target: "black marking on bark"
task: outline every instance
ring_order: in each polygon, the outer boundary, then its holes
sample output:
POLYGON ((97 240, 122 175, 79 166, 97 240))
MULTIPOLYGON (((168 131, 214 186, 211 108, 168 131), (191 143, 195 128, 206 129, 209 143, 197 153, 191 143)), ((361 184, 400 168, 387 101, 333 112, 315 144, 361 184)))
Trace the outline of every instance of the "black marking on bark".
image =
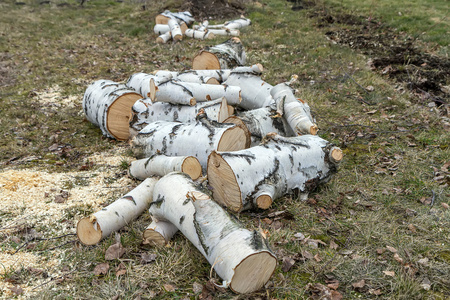
POLYGON ((115 214, 120 217, 119 213, 116 211, 115 210, 115 214))
POLYGON ((164 136, 163 141, 162 139, 162 144, 163 146, 161 150, 159 151, 162 153, 166 153, 167 149, 167 136, 164 136))
POLYGON ((132 201, 136 206, 137 204, 133 197, 131 196, 129 196, 127 195, 121 198, 126 199, 132 201))
POLYGON ((251 154, 238 154, 231 152, 223 152, 225 153, 221 153, 222 158, 223 157, 244 158, 250 166, 252 164, 252 160, 256 160, 256 159, 255 155, 251 154))
POLYGON ((205 242, 206 239, 201 227, 201 225, 197 220, 197 211, 195 211, 193 217, 194 215, 193 222, 194 226, 199 240, 201 245, 204 250, 206 255, 209 255, 209 248, 205 242))
POLYGON ((292 154, 289 154, 289 159, 292 166, 294 165, 294 161, 293 156, 292 154))
POLYGON ((258 231, 254 230, 250 241, 250 246, 256 251, 260 250, 265 248, 266 244, 265 241, 261 235, 258 231))
POLYGON ((173 119, 174 121, 178 121, 178 113, 176 110, 173 115, 173 119))
POLYGON ((280 166, 280 162, 276 157, 274 160, 274 166, 273 170, 269 172, 266 176, 255 185, 255 188, 253 192, 244 199, 246 200, 244 201, 253 203, 252 201, 254 197, 254 196, 259 190, 260 186, 264 185, 262 184, 267 184, 275 186, 275 190, 277 190, 277 188, 276 184, 281 184, 278 182, 282 182, 278 177, 277 171, 278 172, 280 166))
POLYGON ((281 151, 281 148, 277 145, 275 145, 275 148, 280 151, 281 151))
POLYGON ((170 133, 169 132, 169 137, 172 139, 175 135, 176 137, 177 132, 183 124, 181 123, 179 124, 178 124, 172 127, 172 129, 170 133))
POLYGON ((165 200, 165 197, 163 195, 159 194, 158 193, 157 199, 150 203, 150 207, 153 207, 151 206, 156 205, 157 208, 160 208, 162 204, 165 200))
POLYGON ((180 226, 183 222, 185 218, 185 216, 182 216, 179 221, 180 226))
POLYGON ((138 133, 138 137, 149 137, 153 135, 157 130, 155 129, 150 130, 149 132, 145 132, 141 131, 138 133))

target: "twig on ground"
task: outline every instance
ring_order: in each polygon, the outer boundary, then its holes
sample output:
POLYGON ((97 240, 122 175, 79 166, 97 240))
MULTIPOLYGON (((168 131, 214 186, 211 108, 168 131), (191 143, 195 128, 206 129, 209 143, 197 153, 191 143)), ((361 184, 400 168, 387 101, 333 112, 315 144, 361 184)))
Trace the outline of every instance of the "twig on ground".
POLYGON ((73 270, 71 271, 66 273, 62 275, 57 277, 53 277, 49 280, 33 288, 32 291, 33 291, 38 288, 43 286, 57 279, 62 278, 63 278, 68 275, 77 271, 78 270, 73 270))
MULTIPOLYGON (((28 240, 19 247, 12 255, 16 254, 18 251, 30 243, 30 242, 35 241, 47 241, 62 238, 68 236, 72 236, 77 234, 73 233, 69 233, 71 234, 67 234, 51 238, 41 238, 35 237, 28 240)), ((49 249, 47 249, 39 252, 55 249, 53 248, 49 249)), ((59 247, 61 246, 56 246, 59 247)), ((71 242, 73 242, 72 240, 71 242)), ((65 245, 64 243, 63 245, 65 245)))

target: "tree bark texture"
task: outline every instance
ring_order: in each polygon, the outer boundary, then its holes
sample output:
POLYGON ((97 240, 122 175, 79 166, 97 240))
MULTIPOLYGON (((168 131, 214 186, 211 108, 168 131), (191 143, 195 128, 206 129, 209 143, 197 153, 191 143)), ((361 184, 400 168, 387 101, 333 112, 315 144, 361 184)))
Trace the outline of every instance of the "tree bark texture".
POLYGON ((254 207, 266 209, 270 206, 273 200, 291 192, 295 189, 302 193, 308 193, 320 183, 327 182, 337 170, 337 166, 342 157, 342 151, 327 141, 317 136, 309 135, 290 137, 284 137, 277 135, 268 135, 260 146, 233 152, 223 152, 213 151, 208 159, 207 174, 209 183, 213 190, 213 196, 216 201, 233 211, 237 212, 254 207))
POLYGON ((154 73, 155 76, 160 77, 171 78, 178 81, 184 82, 188 82, 202 84, 219 84, 222 77, 217 74, 210 72, 212 76, 207 76, 203 75, 199 72, 194 70, 182 72, 168 71, 161 70, 154 73))
POLYGON ((178 23, 185 22, 188 26, 196 20, 193 18, 191 13, 187 11, 174 13, 169 11, 170 10, 167 10, 163 12, 163 13, 156 16, 155 21, 156 24, 168 24, 169 19, 175 19, 178 23))
POLYGON ((169 222, 162 221, 156 222, 153 220, 145 230, 143 234, 143 245, 157 245, 162 246, 167 244, 178 231, 178 229, 176 226, 169 222))
POLYGON ((140 180, 142 180, 154 176, 163 176, 175 171, 186 173, 194 180, 198 179, 202 174, 202 169, 198 159, 192 156, 178 156, 172 157, 156 154, 148 158, 132 161, 129 170, 129 175, 140 180))
POLYGON ((276 266, 276 257, 269 248, 266 241, 259 232, 245 229, 236 218, 229 214, 206 194, 186 175, 178 173, 171 173, 162 178, 155 187, 153 195, 154 201, 151 205, 149 211, 157 225, 160 221, 173 223, 191 243, 195 246, 214 268, 216 272, 223 280, 225 287, 229 287, 237 293, 249 293, 260 289, 270 278, 276 266))
POLYGON ((80 241, 86 245, 95 245, 102 239, 108 236, 112 233, 127 225, 143 213, 149 206, 152 201, 153 189, 158 179, 156 178, 148 178, 127 194, 101 210, 86 218, 81 219, 77 224, 77 235, 80 241))
POLYGON ((98 80, 87 87, 83 99, 82 106, 87 119, 100 128, 103 134, 109 137, 121 140, 128 140, 129 134, 128 123, 131 117, 131 106, 137 101, 143 97, 127 86, 108 80, 98 80))
POLYGON ((221 44, 210 47, 205 47, 199 54, 194 57, 193 62, 193 69, 197 70, 208 69, 228 69, 233 68, 239 66, 244 66, 246 63, 246 54, 243 46, 240 39, 236 37, 234 37, 221 44))
POLYGON ((215 34, 208 30, 200 30, 188 29, 185 31, 185 35, 192 38, 202 40, 209 39, 213 39, 215 36, 215 34))
POLYGON ((133 89, 138 93, 144 98, 150 97, 151 93, 155 93, 150 84, 152 79, 154 80, 153 84, 160 84, 164 82, 172 79, 171 74, 165 74, 165 76, 156 76, 151 74, 143 73, 136 73, 131 75, 128 79, 126 83, 127 86, 133 89))
POLYGON ((205 114, 199 116, 197 122, 189 124, 174 122, 159 121, 151 123, 142 129, 132 140, 132 145, 138 158, 149 157, 157 153, 160 153, 169 156, 195 156, 199 161, 203 168, 206 169, 206 163, 209 155, 213 150, 232 151, 244 149, 250 146, 250 136, 241 128, 233 124, 224 124, 208 120, 205 114))
POLYGON ((149 98, 137 100, 132 107, 132 117, 129 124, 130 130, 130 136, 133 137, 148 124, 158 121, 164 121, 188 123, 196 122, 196 117, 200 112, 202 108, 210 120, 222 123, 222 122, 234 113, 234 108, 228 105, 226 99, 222 98, 205 102, 201 102, 193 106, 180 105, 161 102, 152 102, 149 98))

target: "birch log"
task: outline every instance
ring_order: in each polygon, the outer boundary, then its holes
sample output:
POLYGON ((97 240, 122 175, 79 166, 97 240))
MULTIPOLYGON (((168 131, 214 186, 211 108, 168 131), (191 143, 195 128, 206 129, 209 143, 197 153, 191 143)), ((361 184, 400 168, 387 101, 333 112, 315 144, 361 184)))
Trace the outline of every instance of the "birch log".
POLYGON ((131 75, 127 80, 126 85, 134 90, 145 98, 150 96, 151 93, 155 94, 155 88, 156 84, 160 84, 164 82, 172 79, 170 73, 165 74, 165 76, 157 76, 150 74, 139 72, 141 73, 136 73, 131 75), (150 83, 153 78, 153 87, 150 83))
POLYGON ((178 230, 176 226, 169 222, 159 221, 157 222, 153 220, 150 224, 145 230, 143 234, 143 245, 157 245, 162 246, 167 244, 172 238, 178 230))
POLYGON ((168 156, 156 154, 148 158, 132 161, 129 170, 129 175, 137 179, 142 180, 154 176, 163 176, 174 171, 186 173, 194 180, 198 179, 202 174, 202 169, 198 159, 192 156, 180 156, 170 157, 168 156))
POLYGON ((170 80, 162 82, 158 84, 154 83, 154 79, 150 79, 150 93, 149 98, 155 101, 186 105, 194 105, 198 102, 202 102, 223 97, 227 98, 227 103, 231 105, 238 105, 241 101, 241 89, 237 86, 203 84, 170 80))
POLYGON ((208 29, 209 32, 215 35, 220 36, 232 36, 236 37, 240 35, 240 31, 235 29, 231 29, 225 28, 223 29, 208 29))
POLYGON ((209 39, 213 39, 215 36, 216 35, 212 32, 208 30, 200 30, 188 29, 185 31, 185 35, 192 38, 202 40, 209 39))
POLYGON ((130 128, 130 137, 134 137, 137 133, 150 123, 158 121, 166 121, 188 123, 196 122, 196 117, 202 108, 209 118, 210 119, 221 123, 226 119, 230 117, 234 112, 234 108, 228 104, 225 98, 218 99, 205 102, 201 102, 193 106, 179 105, 161 102, 152 102, 149 98, 137 100, 132 107, 132 117, 129 124, 130 128))
POLYGON ((173 18, 172 18, 168 20, 168 26, 169 26, 172 38, 174 41, 178 41, 182 40, 183 36, 183 34, 180 26, 177 21, 173 18))
POLYGON ((77 224, 77 235, 80 241, 86 245, 95 245, 102 239, 108 236, 113 232, 117 231, 128 224, 142 214, 149 206, 152 201, 153 189, 158 179, 156 178, 148 178, 127 194, 101 210, 86 218, 81 219, 77 224))
POLYGON ((160 222, 169 222, 176 226, 183 234, 194 245, 213 267, 216 272, 223 280, 223 287, 228 287, 236 293, 249 293, 261 289, 270 278, 277 264, 275 256, 268 246, 266 241, 259 232, 245 229, 236 218, 229 214, 206 194, 201 191, 186 175, 178 173, 172 173, 162 178, 155 187, 153 195, 155 200, 150 207, 149 211, 155 221, 160 222))
POLYGON ((226 22, 224 25, 225 28, 230 29, 240 29, 247 26, 251 25, 251 20, 247 18, 241 17, 242 18, 226 22))
POLYGON ((310 109, 308 104, 302 100, 296 98, 293 93, 292 89, 284 83, 276 85, 271 91, 271 95, 277 104, 277 106, 282 108, 282 112, 283 116, 286 120, 294 132, 299 135, 304 134, 310 134, 314 135, 317 134, 318 128, 314 122, 312 117, 310 113, 310 109))
MULTIPOLYGON (((171 31, 171 30, 168 24, 155 24, 154 29, 155 34, 161 35, 171 31)), ((180 22, 179 26, 180 26, 182 34, 186 33, 185 32, 188 28, 185 22, 180 22)))
POLYGON ((156 40, 157 43, 164 44, 168 42, 170 39, 171 41, 172 35, 170 31, 169 31, 167 32, 166 32, 158 36, 156 40))
POLYGON ((179 12, 175 13, 168 10, 167 10, 162 13, 156 16, 155 21, 156 24, 168 24, 169 19, 176 19, 179 23, 183 22, 189 25, 195 21, 195 19, 193 18, 191 13, 187 11, 183 12, 179 12))
POLYGON ((250 143, 250 136, 241 128, 233 124, 224 124, 212 121, 207 118, 205 113, 198 117, 197 122, 189 124, 174 122, 168 122, 160 121, 151 123, 142 129, 132 140, 131 144, 138 158, 149 157, 154 154, 159 153, 169 156, 195 156, 199 161, 203 168, 206 169, 206 163, 209 155, 213 150, 226 151, 231 151, 240 150, 249 147, 250 143))
POLYGON ((142 98, 142 96, 126 86, 109 80, 98 80, 88 86, 83 97, 82 106, 87 119, 100 128, 103 134, 109 137, 121 140, 128 140, 129 134, 128 123, 131 117, 131 107, 137 100, 142 98))
POLYGON ((233 68, 239 66, 244 66, 246 62, 246 55, 242 44, 240 38, 234 37, 221 44, 203 49, 199 54, 194 57, 193 61, 193 65, 192 69, 198 70, 205 69, 226 69, 233 68))
POLYGON ((200 74, 195 71, 176 72, 174 71, 159 70, 159 71, 154 72, 154 75, 158 77, 164 77, 168 78, 170 77, 175 80, 185 82, 199 83, 208 84, 220 84, 220 83, 218 79, 222 77, 215 75, 217 74, 211 74, 214 76, 205 76, 200 74))
MULTIPOLYGON (((264 81, 258 76, 253 75, 253 73, 243 72, 238 69, 231 72, 226 81, 225 84, 241 87, 241 94, 242 100, 239 104, 239 107, 249 110, 264 107, 269 105, 273 100, 271 93, 273 86, 268 83, 264 81)), ((261 67, 260 73, 262 73, 262 66, 258 64, 254 67, 261 67)))
POLYGON ((307 135, 288 138, 273 134, 268 136, 267 140, 259 146, 235 152, 221 152, 213 151, 208 159, 207 174, 209 183, 213 190, 213 196, 216 201, 233 211, 237 212, 254 207, 266 209, 272 204, 273 200, 289 193, 296 189, 302 194, 306 194, 320 183, 327 182, 337 170, 337 166, 342 157, 342 151, 325 140, 317 136, 307 135))

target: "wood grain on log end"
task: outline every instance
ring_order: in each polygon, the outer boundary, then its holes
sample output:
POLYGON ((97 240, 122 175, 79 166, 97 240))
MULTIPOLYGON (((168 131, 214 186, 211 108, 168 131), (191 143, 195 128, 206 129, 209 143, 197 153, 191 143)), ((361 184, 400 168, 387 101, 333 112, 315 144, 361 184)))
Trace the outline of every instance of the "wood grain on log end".
POLYGON ((276 257, 268 251, 264 251, 249 256, 240 263, 235 269, 235 273, 230 284, 230 289, 237 293, 242 293, 242 294, 254 292, 262 288, 272 275, 276 267, 277 263, 276 257))
POLYGON ((310 127, 310 134, 312 135, 316 135, 318 131, 318 129, 317 125, 314 124, 314 125, 310 127))
POLYGON ((226 130, 223 134, 218 144, 217 149, 219 151, 235 151, 245 149, 249 147, 251 142, 250 136, 242 127, 238 125, 237 127, 233 127, 226 130))
POLYGON ((268 195, 262 195, 258 197, 257 196, 256 203, 258 208, 263 209, 268 209, 271 205, 273 201, 272 197, 268 195))
MULTIPOLYGON (((246 125, 239 117, 235 116, 231 116, 229 117, 222 122, 225 123, 231 123, 236 125, 242 129, 243 129, 248 140, 248 142, 245 146, 245 149, 250 147, 251 143, 251 133, 246 125)), ((221 151, 226 151, 224 150, 218 150, 221 151)))
POLYGON ((116 139, 121 140, 127 140, 129 137, 129 122, 132 116, 132 111, 131 109, 133 105, 137 100, 142 99, 142 95, 135 93, 127 93, 117 98, 111 105, 108 110, 107 115, 107 129, 116 139))
POLYGON ((194 57, 192 65, 192 69, 195 70, 216 70, 220 69, 220 64, 219 60, 216 55, 210 52, 206 51, 201 51, 198 55, 194 57))
POLYGON ((155 17, 155 23, 158 24, 168 24, 168 21, 171 19, 168 17, 160 14, 155 17))
POLYGON ((102 232, 99 224, 96 224, 95 220, 91 220, 91 219, 92 218, 88 217, 80 220, 77 224, 77 235, 82 244, 89 245, 94 245, 98 243, 102 238, 102 232), (95 226, 99 227, 96 231, 95 226))
POLYGON ((198 159, 192 156, 188 156, 184 161, 181 168, 183 173, 187 174, 194 180, 198 179, 202 174, 202 169, 198 159))
POLYGON ((226 207, 235 212, 240 211, 242 207, 241 194, 239 186, 237 182, 233 171, 226 161, 215 150, 209 155, 207 167, 207 175, 210 186, 214 187, 213 192, 213 196, 214 200, 226 207))
POLYGON ((143 244, 147 245, 151 245, 164 246, 166 243, 166 241, 163 235, 162 235, 158 232, 152 229, 146 229, 143 234, 143 244))
POLYGON ((331 154, 330 157, 333 162, 338 163, 342 160, 343 156, 343 154, 342 150, 336 147, 331 150, 331 154))
POLYGON ((210 84, 219 85, 220 83, 216 78, 212 77, 210 78, 206 81, 206 84, 210 84))

